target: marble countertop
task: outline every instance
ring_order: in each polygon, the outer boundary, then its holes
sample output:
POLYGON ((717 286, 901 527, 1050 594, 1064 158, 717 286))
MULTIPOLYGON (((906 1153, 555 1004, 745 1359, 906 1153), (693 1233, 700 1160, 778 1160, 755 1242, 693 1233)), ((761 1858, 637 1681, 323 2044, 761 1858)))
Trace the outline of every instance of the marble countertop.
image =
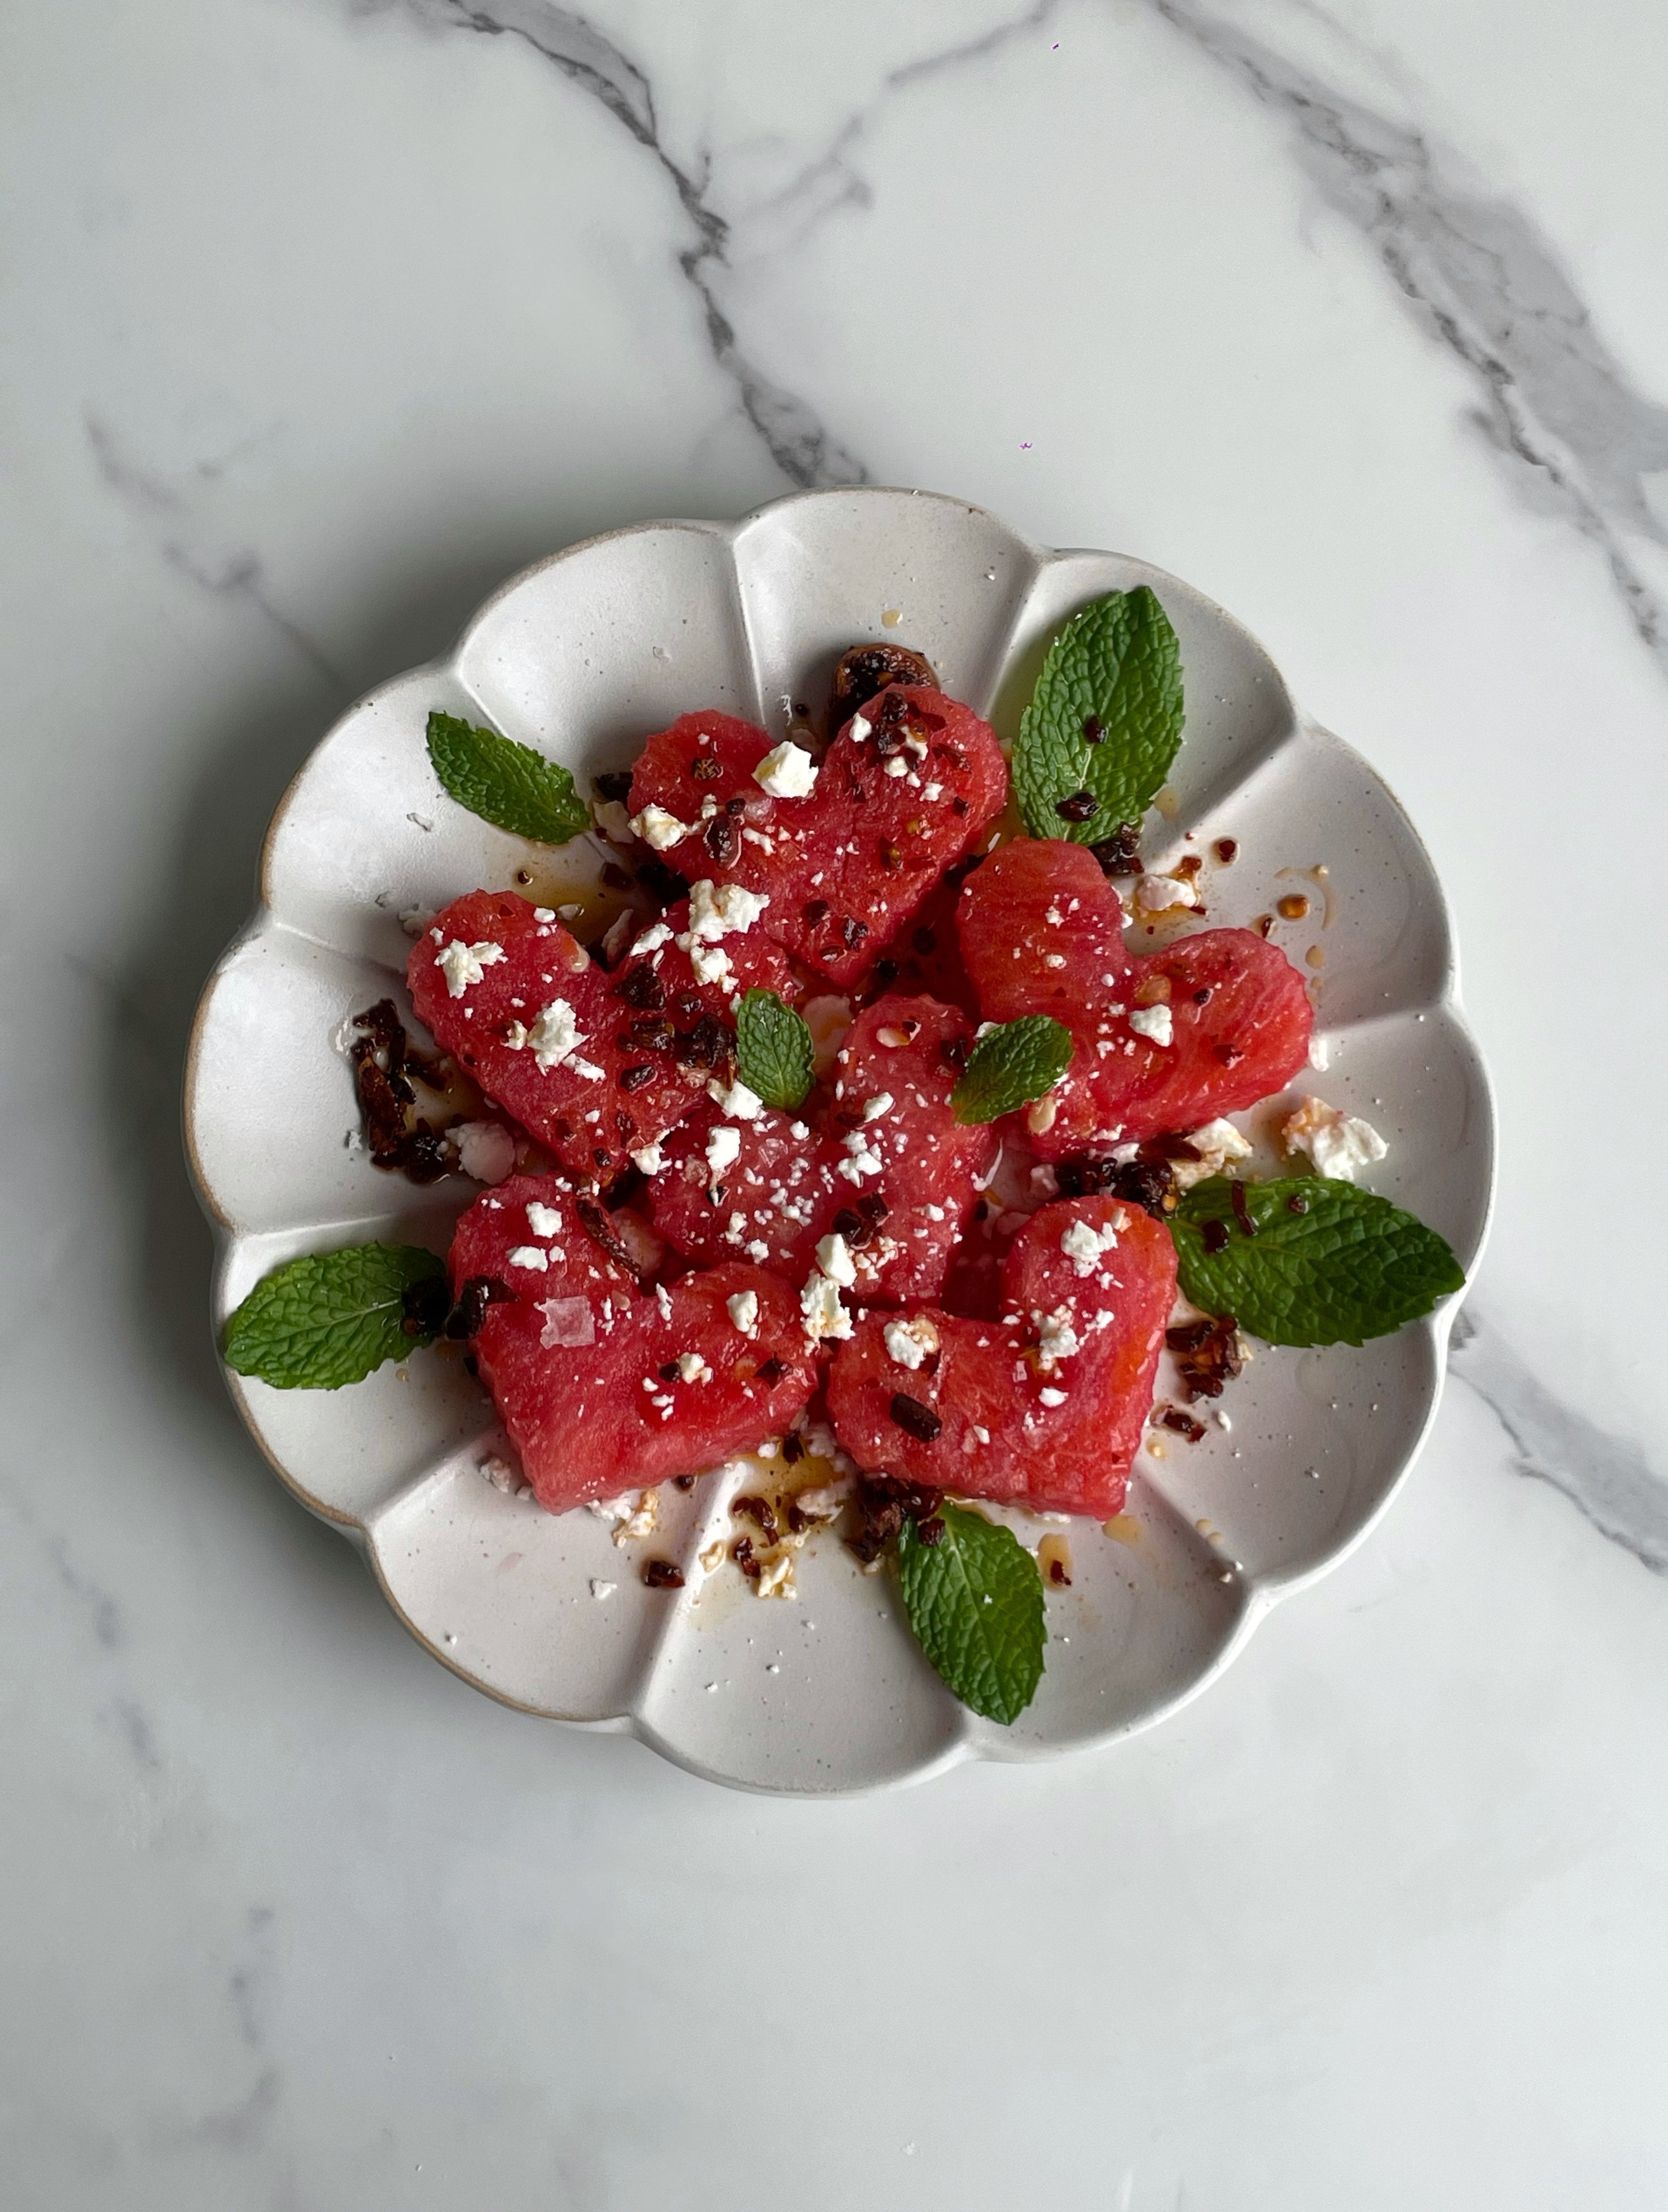
POLYGON ((1401 2212, 1405 2206, 1643 2212, 1668 2202, 1659 1961, 1668 1924, 1668 1368, 1647 1334, 1668 1205, 1635 1137, 1662 1097, 1668 740, 1668 176, 1659 113, 1668 17, 1635 0, 958 0, 771 7, 761 0, 168 0, 71 9, 17 0, 0 23, 10 229, 4 274, 5 1111, 4 1847, 0 2161, 19 2212, 405 2212, 405 2207, 1050 2208, 1073 2212, 1401 2212), (247 906, 260 830, 292 770, 350 696, 436 650, 501 577, 582 534, 660 514, 730 516, 788 488, 868 479, 962 493, 1045 542, 1121 546, 1189 577, 1260 634, 1311 710, 1367 753, 1405 799, 1453 891, 1470 1011, 1498 1081, 1503 1167, 1498 1221, 1434 1438, 1386 1524, 1339 1572, 1275 1613, 1220 1685, 1170 1723, 1111 1753, 837 1805, 750 1801, 700 1784, 630 1744, 539 1726, 467 1691, 404 1637, 350 1551, 275 1484, 226 1401, 204 1325, 209 1247, 181 1167, 176 1120, 185 1027, 205 970, 247 906))

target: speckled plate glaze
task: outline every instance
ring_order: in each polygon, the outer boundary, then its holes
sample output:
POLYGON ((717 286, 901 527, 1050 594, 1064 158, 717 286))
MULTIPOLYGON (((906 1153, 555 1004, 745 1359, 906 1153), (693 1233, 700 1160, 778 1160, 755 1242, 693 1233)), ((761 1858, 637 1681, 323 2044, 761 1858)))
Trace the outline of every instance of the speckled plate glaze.
MULTIPOLYGON (((259 909, 210 978, 196 1023, 186 1085, 186 1143, 220 1247, 212 1302, 216 1330, 261 1275, 297 1253, 377 1237, 444 1245, 476 1186, 454 1177, 423 1191, 377 1170, 345 1141, 356 1120, 350 1068, 332 1042, 345 1013, 385 994, 405 1005, 403 909, 433 909, 474 885, 503 886, 551 860, 468 815, 439 793, 423 743, 431 707, 482 719, 588 775, 630 762, 645 736, 689 708, 717 707, 782 732, 789 698, 821 698, 837 653, 867 635, 908 642, 1009 738, 1049 638, 1068 612, 1108 589, 1151 584, 1180 634, 1187 730, 1164 812, 1148 817, 1147 853, 1156 866, 1233 836, 1238 860, 1207 874, 1211 921, 1249 923, 1296 887, 1314 895, 1312 914, 1277 938, 1313 974, 1330 1066, 1301 1085, 1373 1121, 1391 1146, 1373 1183, 1442 1231, 1470 1271, 1484 1237, 1494 1167, 1487 1077, 1460 1012, 1450 919, 1429 859, 1395 798, 1356 753, 1302 715, 1264 651, 1221 610, 1178 580, 1119 555, 1038 550, 979 509, 940 495, 859 488, 787 498, 731 526, 667 521, 578 544, 515 578, 480 610, 450 659, 399 678, 360 701, 320 744, 279 806, 263 854, 259 909), (1323 866, 1325 885, 1284 874, 1323 866)), ((815 1796, 917 1779, 967 1758, 1028 1760, 1107 1741, 1161 1718, 1214 1677, 1270 1606, 1343 1557, 1385 1510, 1434 1415, 1456 1300, 1428 1322, 1359 1350, 1257 1350, 1226 1401, 1233 1429, 1138 1460, 1127 1513, 1110 1528, 1071 1525, 1072 1587, 1050 1590, 1047 1670, 1032 1707, 1009 1729, 960 1708, 921 1658, 888 1576, 866 1576, 831 1534, 800 1555, 796 1601, 757 1600, 730 1568, 703 1577, 696 1554, 727 1525, 731 1476, 666 1492, 658 1551, 681 1553, 689 1583, 675 1594, 646 1589, 602 1519, 582 1510, 556 1518, 490 1486, 478 1469, 499 1440, 490 1407, 455 1358, 423 1354, 337 1394, 285 1392, 228 1376, 243 1418, 286 1485, 361 1547, 398 1616, 437 1658, 479 1688, 528 1712, 636 1736, 691 1771, 734 1786, 815 1796)), ((1237 1117, 1261 1141, 1280 1109, 1237 1117)), ((1044 1525, 1007 1516, 1034 1546, 1044 1525)))

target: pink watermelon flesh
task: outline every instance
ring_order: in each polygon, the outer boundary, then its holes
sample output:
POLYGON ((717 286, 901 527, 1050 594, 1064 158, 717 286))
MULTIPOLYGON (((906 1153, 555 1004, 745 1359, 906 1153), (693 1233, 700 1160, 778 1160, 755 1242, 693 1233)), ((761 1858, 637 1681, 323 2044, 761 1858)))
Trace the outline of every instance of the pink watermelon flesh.
POLYGON ((771 901, 760 925, 800 961, 843 987, 861 978, 1007 803, 1007 769, 992 731, 966 707, 928 687, 892 687, 843 729, 823 759, 813 792, 801 799, 770 799, 752 773, 772 744, 765 732, 719 714, 687 714, 649 740, 636 767, 629 804, 632 817, 654 803, 690 828, 662 856, 690 880, 734 881, 771 901))
POLYGON ((587 1209, 611 1242, 628 1215, 606 1215, 557 1176, 516 1176, 478 1200, 458 1223, 448 1261, 454 1295, 469 1279, 485 1276, 509 1287, 511 1299, 490 1304, 474 1345, 479 1367, 539 1503, 552 1512, 709 1468, 785 1430, 813 1393, 818 1374, 793 1291, 775 1274, 735 1262, 684 1277, 664 1291, 645 1291, 585 1226, 580 1213, 587 1209), (744 1334, 729 1310, 729 1300, 750 1291, 758 1303, 751 1329, 744 1334), (708 1373, 685 1380, 676 1363, 692 1353, 708 1373), (544 1267, 525 1264, 533 1251, 544 1255, 544 1267))
POLYGON ((810 1117, 766 1110, 754 1121, 734 1122, 742 1149, 715 1184, 706 1146, 720 1116, 709 1109, 682 1123, 661 1147, 666 1164, 649 1183, 653 1225, 679 1252, 704 1265, 743 1255, 802 1285, 822 1237, 837 1229, 853 1249, 858 1280, 851 1296, 897 1304, 934 1296, 999 1149, 993 1129, 958 1126, 948 1103, 973 1031, 964 1014, 930 1000, 888 995, 859 1013, 837 1056, 835 1095, 810 1117), (871 1121, 864 1114, 882 1098, 890 1103, 871 1121))
POLYGON ((1133 959, 1125 950, 1118 896, 1087 848, 1064 841, 1019 841, 990 855, 971 876, 961 895, 958 920, 964 957, 985 1018, 1001 1023, 1026 1014, 1050 1013, 1073 1032, 1074 1061, 1051 1096, 1055 1116, 1045 1128, 1030 1122, 1035 1146, 1049 1159, 1195 1127, 1251 1105, 1281 1088, 1306 1060, 1313 1014, 1302 977, 1281 951, 1249 930, 1220 928, 1178 939, 1164 951, 1133 959), (1160 1046, 1129 1026, 1129 1011, 1166 994, 1174 1029, 1172 1044, 1160 1046))
POLYGON ((1131 1464, 1152 1403, 1154 1374, 1176 1290, 1176 1257, 1169 1231, 1146 1214, 1106 1196, 1048 1204, 1020 1231, 1001 1271, 1006 1321, 980 1322, 922 1307, 913 1318, 935 1333, 939 1351, 914 1369, 897 1359, 885 1340, 899 1316, 868 1313, 835 1352, 826 1391, 836 1437, 857 1463, 955 1494, 1104 1519, 1122 1510, 1131 1464), (1096 1231, 1115 1229, 1117 1242, 1087 1266, 1062 1249, 1062 1238, 1077 1224, 1096 1231))
POLYGON ((669 939, 607 971, 597 965, 560 921, 514 893, 477 890, 453 902, 435 917, 411 954, 407 977, 416 1014, 486 1092, 581 1180, 609 1181, 626 1165, 629 1153, 661 1138, 704 1098, 715 1064, 734 1049, 731 999, 752 985, 796 996, 792 974, 780 949, 757 928, 722 939, 731 979, 700 985, 676 937, 688 930, 688 902, 680 902, 664 917, 669 939), (568 1057, 541 1070, 533 1044, 510 1042, 519 1029, 532 1031, 541 1011, 558 1000, 571 1007, 581 1040, 568 1057), (452 943, 497 948, 503 957, 483 963, 479 979, 454 997, 441 956, 452 943))

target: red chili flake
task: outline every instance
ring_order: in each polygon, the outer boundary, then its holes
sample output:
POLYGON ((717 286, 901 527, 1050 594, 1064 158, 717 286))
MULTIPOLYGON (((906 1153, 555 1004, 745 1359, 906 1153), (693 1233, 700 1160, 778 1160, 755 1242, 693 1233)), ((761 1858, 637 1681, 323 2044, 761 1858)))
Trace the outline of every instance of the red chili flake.
POLYGON ((1069 823, 1083 823, 1092 818, 1097 810, 1099 803, 1093 792, 1083 790, 1061 799, 1055 804, 1055 811, 1059 817, 1069 823))
POLYGON ((1181 1386, 1188 1398, 1220 1396, 1225 1383, 1239 1376, 1242 1366, 1236 1317, 1231 1314, 1175 1326, 1166 1331, 1166 1346, 1173 1355, 1181 1386))
POLYGON ((855 917, 842 918, 839 927, 842 938, 848 949, 853 949, 870 933, 867 924, 855 917))
POLYGON ((1275 918, 1272 914, 1265 914, 1257 918, 1252 926, 1260 935, 1266 939, 1269 935, 1274 925, 1275 918))
POLYGON ((674 1055, 682 1066, 711 1068, 729 1057, 734 1048, 734 1034, 715 1014, 703 1014, 689 1031, 676 1037, 673 1047, 674 1055))
POLYGON ((730 1508, 731 1516, 745 1516, 752 1520, 761 1531, 767 1541, 775 1542, 780 1534, 775 1511, 770 1501, 760 1495, 748 1494, 734 1498, 730 1508))
POLYGON ((890 1403, 890 1413, 892 1421, 908 1435, 923 1443, 934 1441, 941 1433, 942 1421, 932 1408, 904 1392, 892 1394, 890 1403))
POLYGON ((1306 1214, 1309 1209, 1309 1200, 1300 1194, 1294 1194, 1287 1201, 1288 1210, 1294 1214, 1306 1214))
POLYGON ((871 1565, 898 1535, 906 1517, 922 1522, 936 1517, 941 1494, 934 1489, 887 1475, 860 1475, 853 1495, 858 1522, 856 1532, 846 1540, 849 1549, 866 1565, 871 1565))
POLYGON ((737 793, 725 801, 725 812, 732 817, 740 817, 745 814, 747 800, 742 796, 737 793))
POLYGON ((1066 1569, 1064 1562, 1057 1557, 1050 1559, 1048 1572, 1050 1583, 1057 1587, 1071 1587, 1071 1578, 1066 1569))
POLYGON ((440 1273, 408 1285, 402 1297, 402 1332, 409 1336, 430 1338, 441 1332, 447 1322, 451 1303, 450 1293, 445 1276, 440 1273))
POLYGON ((619 890, 628 888, 631 879, 625 871, 612 860, 605 862, 600 872, 600 881, 609 888, 619 890))
POLYGON ((878 1194, 869 1193, 859 1196, 855 1202, 857 1211, 867 1223, 875 1226, 886 1218, 891 1210, 888 1202, 878 1194))
POLYGON ((790 1534, 801 1534, 815 1525, 812 1518, 796 1501, 789 1499, 787 1507, 787 1522, 790 1534))
POLYGON ((1181 1408, 1167 1404, 1160 1408, 1158 1418, 1162 1426, 1183 1437, 1190 1443, 1196 1443, 1203 1437, 1205 1431, 1203 1424, 1181 1408))
POLYGON ((734 822, 725 814, 714 817, 707 825, 703 836, 706 849, 715 862, 724 866, 734 860, 740 847, 740 835, 734 822))
POLYGON ((665 988, 654 969, 645 963, 630 969, 613 988, 614 994, 628 1005, 644 1012, 652 1012, 664 1006, 665 988))
POLYGON ((1257 1232, 1257 1225, 1250 1212, 1245 1184, 1236 1180, 1231 1183, 1231 1201, 1235 1217, 1242 1233, 1248 1237, 1254 1237, 1257 1232))
POLYGON ((831 728, 837 729, 891 686, 900 684, 936 689, 937 678, 930 665, 922 655, 903 647, 877 642, 856 645, 846 650, 836 665, 831 683, 829 716, 831 728))
POLYGON ((1223 866, 1231 865, 1237 856, 1239 848, 1237 841, 1230 837, 1223 837, 1215 842, 1214 849, 1216 859, 1223 866))
POLYGON ((1139 824, 1124 822, 1111 838, 1098 841, 1088 848, 1107 878, 1123 877, 1141 872, 1142 864, 1139 847, 1139 824))
MULTIPOLYGON (((644 1279, 644 1270, 632 1255, 609 1214, 599 1201, 587 1194, 581 1194, 575 1200, 575 1210, 584 1230, 596 1245, 612 1260, 641 1284, 644 1279)), ((606 1164, 608 1156, 604 1152, 598 1164, 606 1164)))
POLYGON ((624 802, 629 799, 632 781, 632 771, 628 770, 602 772, 593 778, 594 787, 599 797, 605 801, 624 802))
POLYGON ((855 1249, 861 1249, 873 1239, 874 1229, 852 1207, 842 1206, 837 1211, 831 1223, 831 1230, 843 1237, 849 1246, 855 1249))
POLYGON ((751 1579, 758 1579, 761 1571, 760 1565, 754 1557, 754 1547, 751 1537, 744 1534, 736 1539, 731 1547, 730 1557, 744 1576, 751 1579))
POLYGON ((934 757, 943 759, 956 768, 965 769, 968 764, 967 757, 957 744, 947 739, 933 746, 934 757))
POLYGON ((670 1560, 656 1558, 644 1561, 642 1571, 642 1580, 646 1586, 654 1589, 676 1589, 684 1587, 685 1577, 681 1571, 670 1560))
POLYGON ((929 1547, 936 1547, 942 1539, 946 1529, 946 1523, 941 1516, 934 1515, 920 1520, 916 1525, 916 1534, 922 1544, 929 1547))
POLYGON ((652 1079, 654 1071, 651 1064, 645 1062, 628 1066, 620 1072, 618 1079, 619 1088, 629 1092, 637 1090, 652 1079))
POLYGON ((1202 1242, 1206 1254, 1214 1255, 1225 1249, 1229 1240, 1229 1230, 1226 1222, 1213 1219, 1204 1222, 1202 1230, 1202 1242))
POLYGON ((791 1465, 798 1462, 805 1455, 806 1448, 802 1439, 797 1432, 791 1431, 782 1439, 782 1455, 785 1463, 791 1465))

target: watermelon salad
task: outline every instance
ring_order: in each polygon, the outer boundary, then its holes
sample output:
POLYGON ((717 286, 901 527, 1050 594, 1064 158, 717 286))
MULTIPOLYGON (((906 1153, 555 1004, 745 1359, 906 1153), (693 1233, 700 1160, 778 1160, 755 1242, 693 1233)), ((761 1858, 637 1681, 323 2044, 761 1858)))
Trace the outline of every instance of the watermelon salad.
POLYGON ((340 1387, 427 1345, 463 1360, 492 1401, 506 1441, 482 1471, 540 1510, 602 1513, 651 1588, 734 1571, 763 1596, 792 1597, 796 1553, 823 1529, 874 1571, 892 1566, 927 1655, 957 1695, 1000 1722, 1024 1710, 1044 1669, 1044 1582, 1069 1583, 1064 1547, 1041 1542, 1047 1519, 1120 1516, 1137 1452, 1198 1441, 1257 1333, 1279 1343, 1358 1343, 1426 1313, 1462 1279, 1440 1237, 1355 1182, 1387 1149, 1373 1128, 1308 1093, 1283 1104, 1276 1133, 1303 1172, 1248 1180, 1253 1146, 1234 1121, 1326 1061, 1312 1039, 1314 987, 1261 925, 1210 927, 1208 907, 1237 848, 1164 828, 1172 863, 1148 870, 1141 836, 1183 733, 1180 653, 1159 599, 1146 589, 1095 600, 1061 627, 1011 745, 904 647, 863 642, 840 658, 822 724, 789 701, 785 735, 712 711, 685 712, 582 796, 567 770, 498 733, 436 712, 429 756, 447 795, 527 842, 515 886, 465 886, 439 913, 410 918, 409 1016, 390 999, 345 1014, 342 1033, 372 1160, 392 1174, 475 1180, 447 1254, 377 1243, 295 1261, 260 1283, 226 1325, 228 1363, 273 1387, 340 1387), (656 1491, 743 1462, 727 1534, 691 1559, 665 1556, 656 1491), (534 885, 550 846, 584 862, 571 898, 534 885))

